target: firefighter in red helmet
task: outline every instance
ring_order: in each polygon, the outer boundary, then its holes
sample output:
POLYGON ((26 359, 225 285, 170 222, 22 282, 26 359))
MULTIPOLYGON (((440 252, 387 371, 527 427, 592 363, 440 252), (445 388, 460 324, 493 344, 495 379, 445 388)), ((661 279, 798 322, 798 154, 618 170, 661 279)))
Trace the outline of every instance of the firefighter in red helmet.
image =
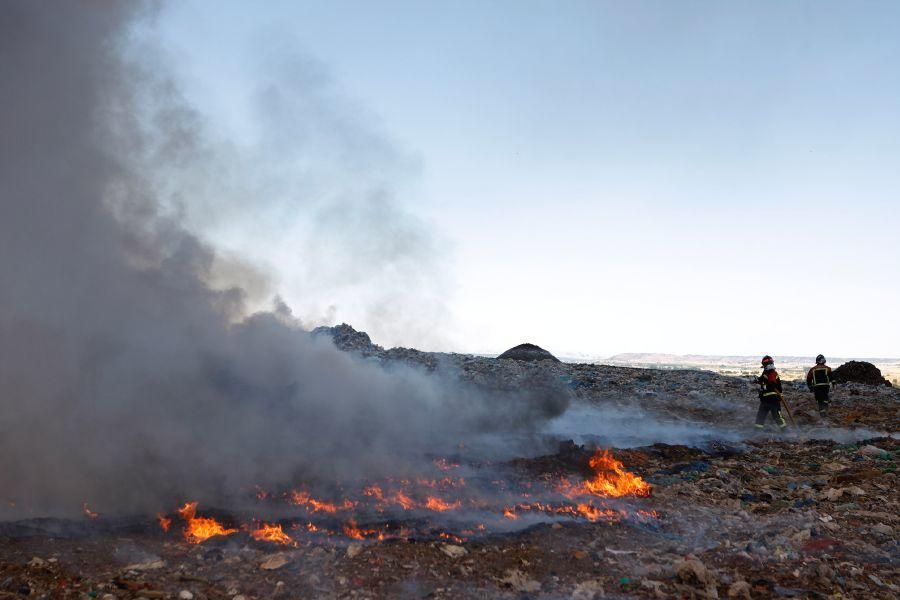
POLYGON ((779 429, 785 428, 787 424, 781 413, 782 382, 775 368, 774 360, 771 356, 765 355, 761 362, 763 373, 757 380, 759 387, 759 395, 760 405, 756 416, 755 428, 764 429, 767 415, 771 414, 773 420, 779 429))

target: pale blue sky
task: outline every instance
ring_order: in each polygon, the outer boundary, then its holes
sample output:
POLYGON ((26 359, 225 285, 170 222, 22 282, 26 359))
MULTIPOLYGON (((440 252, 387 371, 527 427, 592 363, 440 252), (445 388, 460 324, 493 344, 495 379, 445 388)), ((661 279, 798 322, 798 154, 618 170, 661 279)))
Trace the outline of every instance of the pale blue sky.
POLYGON ((336 165, 364 163, 373 180, 389 180, 397 202, 426 222, 439 250, 440 294, 448 300, 443 318, 423 309, 437 335, 426 339, 388 319, 382 322, 346 292, 298 284, 290 235, 274 242, 239 219, 211 235, 271 266, 285 298, 307 319, 336 298, 329 317, 375 332, 380 341, 479 352, 499 351, 527 339, 558 353, 609 354, 630 351, 900 356, 900 47, 900 2, 298 2, 226 3, 194 0, 167 5, 157 21, 160 35, 187 94, 219 129, 239 140, 254 138, 257 114, 250 105, 262 73, 284 56, 301 57, 304 84, 323 89, 319 102, 340 105, 309 138, 322 147, 337 128, 336 165), (371 134, 361 158, 346 159, 347 148, 357 144, 348 132, 371 134))

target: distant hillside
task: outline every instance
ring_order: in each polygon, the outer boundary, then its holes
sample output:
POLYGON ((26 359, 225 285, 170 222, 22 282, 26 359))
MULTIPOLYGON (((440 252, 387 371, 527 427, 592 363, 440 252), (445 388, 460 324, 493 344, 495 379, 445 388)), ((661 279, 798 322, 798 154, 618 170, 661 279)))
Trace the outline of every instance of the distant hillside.
MULTIPOLYGON (((598 361, 605 365, 665 369, 698 369, 707 370, 727 375, 751 375, 759 373, 760 356, 724 355, 681 355, 661 353, 623 353, 598 361)), ((834 368, 851 360, 861 360, 872 363, 879 367, 886 378, 895 383, 900 383, 900 358, 828 357, 828 364, 834 368)), ((775 355, 776 364, 784 379, 797 379, 805 377, 806 372, 813 364, 814 356, 779 356, 775 355)))

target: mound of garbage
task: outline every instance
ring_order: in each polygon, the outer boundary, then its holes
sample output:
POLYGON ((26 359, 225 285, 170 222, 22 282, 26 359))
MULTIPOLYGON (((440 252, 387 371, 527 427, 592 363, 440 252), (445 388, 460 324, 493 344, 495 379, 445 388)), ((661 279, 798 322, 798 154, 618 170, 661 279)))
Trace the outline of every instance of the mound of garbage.
POLYGON ((871 363, 863 361, 848 361, 832 371, 832 375, 835 382, 842 383, 852 382, 870 385, 884 385, 889 387, 893 386, 888 380, 884 378, 881 372, 876 366, 871 363))
POLYGON ((528 343, 523 343, 507 350, 498 356, 499 359, 511 359, 519 361, 531 362, 547 360, 555 362, 562 362, 549 352, 534 344, 528 343))
POLYGON ((326 326, 321 326, 316 328, 311 332, 313 336, 317 337, 323 335, 331 338, 337 348, 346 352, 356 352, 363 356, 369 356, 379 354, 383 352, 382 347, 372 343, 370 336, 365 332, 355 330, 350 324, 342 323, 342 324, 330 327, 326 326))

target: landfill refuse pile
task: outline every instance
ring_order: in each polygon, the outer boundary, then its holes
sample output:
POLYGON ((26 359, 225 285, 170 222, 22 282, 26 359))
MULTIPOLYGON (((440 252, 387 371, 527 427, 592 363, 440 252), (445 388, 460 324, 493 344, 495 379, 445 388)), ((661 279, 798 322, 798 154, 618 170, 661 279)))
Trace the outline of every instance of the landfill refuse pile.
MULTIPOLYGON (((469 385, 494 389, 527 389, 534 381, 549 382, 571 396, 568 411, 513 447, 533 450, 491 463, 468 463, 461 457, 435 458, 440 477, 419 483, 439 492, 439 499, 417 496, 416 482, 391 481, 348 500, 325 500, 293 491, 293 507, 304 512, 305 520, 251 521, 234 509, 190 504, 166 514, 108 518, 99 507, 85 507, 82 519, 27 518, 0 523, 0 599, 23 598, 177 599, 360 598, 895 598, 900 597, 900 501, 897 496, 900 449, 900 391, 881 385, 848 383, 837 386, 827 418, 821 418, 803 380, 785 382, 785 399, 796 424, 785 432, 752 429, 758 399, 752 378, 728 377, 702 371, 655 370, 545 361, 529 362, 375 346, 366 334, 342 326, 317 331, 362 360, 413 367, 428 376, 455 377, 469 385), (464 490, 493 490, 490 496, 465 494, 464 490), (343 512, 369 517, 340 521, 343 512)), ((272 500, 267 490, 258 490, 259 506, 272 500)))
POLYGON ((507 350, 497 357, 499 359, 509 359, 528 362, 533 361, 539 361, 548 360, 556 362, 561 362, 549 352, 539 346, 529 343, 523 343, 507 350))
POLYGON ((374 355, 385 352, 381 346, 373 344, 368 334, 364 332, 355 330, 352 326, 343 323, 339 325, 330 327, 325 326, 317 327, 311 332, 314 338, 321 336, 331 339, 335 346, 341 350, 348 352, 352 352, 364 356, 374 355))
POLYGON ((889 387, 893 385, 882 375, 880 369, 871 363, 863 361, 850 361, 833 370, 832 375, 835 381, 841 383, 850 382, 861 383, 871 385, 885 385, 889 387))

